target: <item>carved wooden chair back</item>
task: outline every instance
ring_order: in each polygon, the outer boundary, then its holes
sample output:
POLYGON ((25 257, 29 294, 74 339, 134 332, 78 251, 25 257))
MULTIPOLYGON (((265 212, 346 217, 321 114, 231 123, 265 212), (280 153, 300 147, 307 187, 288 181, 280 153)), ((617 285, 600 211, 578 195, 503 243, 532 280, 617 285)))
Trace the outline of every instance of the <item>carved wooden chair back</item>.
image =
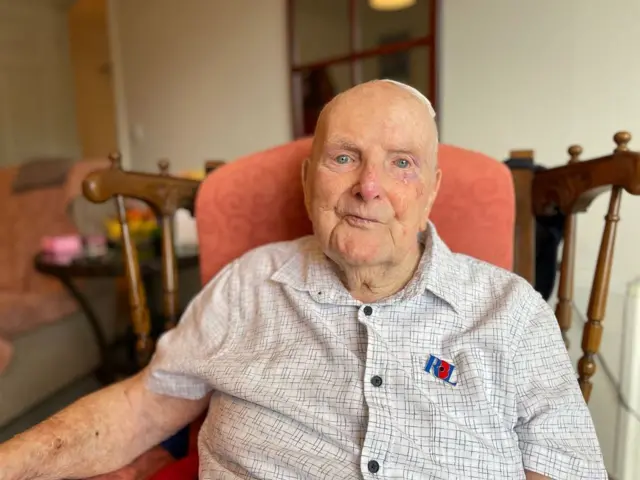
MULTIPOLYGON (((640 153, 632 152, 627 148, 632 136, 627 132, 619 132, 614 135, 615 148, 613 154, 584 161, 579 160, 583 148, 575 144, 568 149, 569 159, 567 166, 535 171, 531 168, 513 170, 517 206, 516 217, 516 237, 514 270, 533 284, 535 280, 535 263, 536 217, 553 215, 559 212, 565 215, 563 242, 555 312, 565 341, 568 347, 567 333, 572 322, 575 258, 576 214, 587 210, 592 201, 600 194, 610 191, 610 199, 605 221, 587 309, 587 322, 583 330, 582 343, 583 354, 578 364, 579 384, 585 400, 589 401, 592 389, 591 379, 596 370, 595 358, 600 346, 608 296, 615 240, 621 200, 622 190, 634 195, 640 195, 640 153)), ((510 158, 533 162, 533 151, 513 151, 510 158)))
POLYGON ((205 174, 209 174, 210 173, 214 170, 222 166, 226 163, 225 160, 208 160, 206 161, 205 162, 205 174))
POLYGON ((93 172, 87 176, 83 183, 83 193, 86 198, 95 203, 102 203, 110 199, 115 199, 122 238, 122 246, 125 263, 125 273, 129 288, 129 301, 133 326, 137 339, 136 349, 138 357, 138 362, 141 366, 147 363, 154 347, 151 331, 150 313, 138 258, 138 251, 132 237, 127 221, 125 202, 126 197, 138 199, 146 203, 156 214, 162 230, 161 271, 163 294, 163 313, 166 329, 172 328, 177 323, 180 312, 179 301, 176 252, 174 248, 173 219, 175 212, 181 207, 193 212, 194 198, 200 183, 199 181, 169 176, 169 163, 166 159, 159 162, 159 174, 149 174, 137 172, 127 172, 122 170, 120 153, 110 154, 111 168, 93 172))

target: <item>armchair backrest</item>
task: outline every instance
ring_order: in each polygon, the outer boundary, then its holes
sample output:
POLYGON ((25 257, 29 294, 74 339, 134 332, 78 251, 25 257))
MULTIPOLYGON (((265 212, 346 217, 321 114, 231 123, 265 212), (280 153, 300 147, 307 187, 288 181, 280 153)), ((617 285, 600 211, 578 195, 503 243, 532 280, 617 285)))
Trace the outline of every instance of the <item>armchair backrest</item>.
MULTIPOLYGON (((249 155, 218 168, 209 175, 199 189, 195 207, 200 249, 202 283, 208 282, 224 265, 255 247, 272 242, 290 240, 312 233, 312 228, 304 206, 301 179, 301 163, 311 152, 311 138, 305 138, 261 152, 249 155)), ((513 235, 515 216, 515 204, 512 178, 508 168, 498 161, 479 153, 447 145, 440 145, 439 160, 443 175, 441 188, 432 213, 432 220, 444 240, 452 250, 473 256, 511 270, 513 254, 513 235)))

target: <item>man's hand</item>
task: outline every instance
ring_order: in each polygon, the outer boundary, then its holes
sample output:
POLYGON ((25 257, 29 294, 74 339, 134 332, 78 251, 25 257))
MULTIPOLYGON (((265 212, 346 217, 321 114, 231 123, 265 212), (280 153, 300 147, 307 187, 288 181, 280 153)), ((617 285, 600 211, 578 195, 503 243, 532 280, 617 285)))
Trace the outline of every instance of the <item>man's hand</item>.
POLYGON ((44 422, 0 446, 0 480, 60 479, 65 478, 85 478, 113 471, 129 463, 151 447, 159 443, 196 418, 208 405, 209 397, 194 401, 159 395, 148 390, 145 385, 146 371, 81 399, 44 422))
POLYGON ((529 471, 525 471, 526 476, 526 480, 551 480, 550 478, 540 474, 533 472, 529 471))

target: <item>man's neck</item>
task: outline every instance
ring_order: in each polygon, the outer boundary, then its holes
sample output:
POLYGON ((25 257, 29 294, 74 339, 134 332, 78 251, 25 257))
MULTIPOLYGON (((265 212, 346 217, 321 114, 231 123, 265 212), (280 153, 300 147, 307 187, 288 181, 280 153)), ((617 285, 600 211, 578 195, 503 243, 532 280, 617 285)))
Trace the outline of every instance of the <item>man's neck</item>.
POLYGON ((420 244, 399 261, 393 264, 387 264, 371 266, 356 266, 342 265, 340 276, 342 281, 347 289, 354 298, 365 303, 371 303, 393 295, 403 289, 413 277, 420 262, 423 248, 420 244))

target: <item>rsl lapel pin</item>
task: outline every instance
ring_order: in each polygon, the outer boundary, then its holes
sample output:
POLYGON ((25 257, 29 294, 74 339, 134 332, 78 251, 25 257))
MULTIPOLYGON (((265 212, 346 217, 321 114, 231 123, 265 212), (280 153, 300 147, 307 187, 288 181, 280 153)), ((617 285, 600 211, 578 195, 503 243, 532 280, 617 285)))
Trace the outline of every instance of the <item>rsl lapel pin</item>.
POLYGON ((434 355, 430 354, 425 365, 424 370, 435 377, 452 386, 457 386, 457 381, 454 381, 454 372, 456 371, 456 367, 452 364, 439 358, 434 355))

